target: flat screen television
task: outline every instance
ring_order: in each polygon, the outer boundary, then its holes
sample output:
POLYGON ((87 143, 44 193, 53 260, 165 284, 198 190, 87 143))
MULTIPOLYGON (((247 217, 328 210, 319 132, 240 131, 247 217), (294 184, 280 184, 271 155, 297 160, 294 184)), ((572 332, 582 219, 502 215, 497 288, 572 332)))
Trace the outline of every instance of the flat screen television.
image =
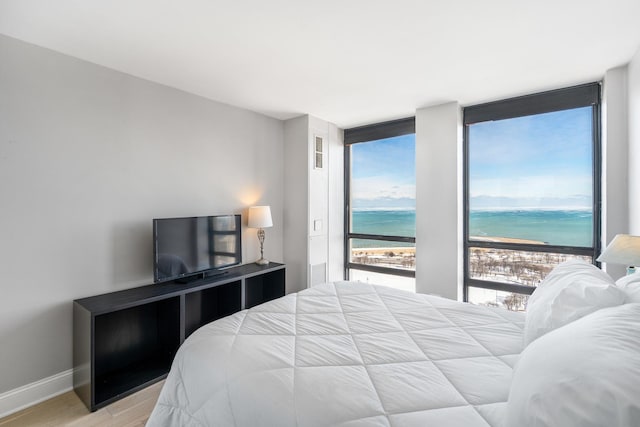
POLYGON ((154 283, 174 280, 181 281, 188 281, 193 280, 217 273, 222 273, 224 268, 241 263, 241 215, 222 215, 182 218, 162 218, 153 220, 154 283))

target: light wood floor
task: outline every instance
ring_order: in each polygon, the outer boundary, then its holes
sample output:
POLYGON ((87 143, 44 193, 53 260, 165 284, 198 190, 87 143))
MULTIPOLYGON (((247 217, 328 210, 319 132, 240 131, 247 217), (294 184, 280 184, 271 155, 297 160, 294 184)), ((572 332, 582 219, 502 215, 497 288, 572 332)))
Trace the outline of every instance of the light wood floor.
POLYGON ((162 381, 99 410, 91 414, 84 404, 73 391, 68 392, 29 408, 25 409, 0 420, 0 427, 23 426, 70 426, 83 427, 87 426, 98 427, 108 426, 113 427, 141 427, 145 425, 156 402, 164 381, 162 381))

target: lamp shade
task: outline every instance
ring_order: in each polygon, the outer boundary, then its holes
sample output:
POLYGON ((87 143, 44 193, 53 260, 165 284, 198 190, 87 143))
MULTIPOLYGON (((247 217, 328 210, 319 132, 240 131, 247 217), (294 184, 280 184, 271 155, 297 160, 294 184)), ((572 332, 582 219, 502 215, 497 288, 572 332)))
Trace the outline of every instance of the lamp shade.
POLYGON ((248 228, 265 228, 272 227, 273 224, 272 221, 270 206, 255 206, 249 208, 248 215, 248 228))
POLYGON ((597 261, 615 264, 621 264, 627 266, 640 266, 640 236, 635 236, 623 234, 617 234, 597 259, 597 261))

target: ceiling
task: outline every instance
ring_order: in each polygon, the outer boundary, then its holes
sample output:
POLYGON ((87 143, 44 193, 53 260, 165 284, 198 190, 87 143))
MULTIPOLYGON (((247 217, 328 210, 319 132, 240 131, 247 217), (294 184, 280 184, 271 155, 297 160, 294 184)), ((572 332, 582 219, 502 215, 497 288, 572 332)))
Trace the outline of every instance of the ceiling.
POLYGON ((0 33, 174 88, 281 119, 309 113, 344 128, 413 115, 416 109, 455 100, 466 105, 602 79, 605 70, 627 63, 640 46, 640 0, 527 0, 320 0, 315 2, 300 0, 0 0, 0 33))

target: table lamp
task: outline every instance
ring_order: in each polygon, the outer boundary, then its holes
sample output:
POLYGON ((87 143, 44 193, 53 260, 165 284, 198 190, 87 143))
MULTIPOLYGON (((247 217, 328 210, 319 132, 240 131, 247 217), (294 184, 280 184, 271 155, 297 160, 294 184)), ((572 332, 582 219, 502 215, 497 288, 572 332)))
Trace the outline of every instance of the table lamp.
POLYGON ((625 265, 627 268, 627 275, 634 273, 636 266, 640 266, 640 236, 635 236, 624 234, 617 234, 597 259, 597 261, 608 263, 625 265))
POLYGON ((248 228, 258 228, 257 236, 260 243, 260 259, 256 261, 256 264, 261 265, 265 265, 270 262, 263 257, 263 246, 265 238, 265 233, 264 228, 273 227, 270 206, 255 206, 249 208, 248 215, 248 228))

